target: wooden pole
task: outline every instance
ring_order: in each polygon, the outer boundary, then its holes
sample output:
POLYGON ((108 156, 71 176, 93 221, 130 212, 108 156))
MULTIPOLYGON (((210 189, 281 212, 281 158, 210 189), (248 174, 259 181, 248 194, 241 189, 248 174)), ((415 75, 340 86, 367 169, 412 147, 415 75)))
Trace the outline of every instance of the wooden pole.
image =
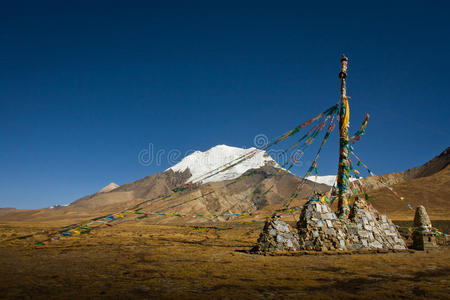
POLYGON ((349 209, 348 200, 346 199, 345 190, 347 189, 348 175, 348 142, 348 129, 349 109, 348 100, 346 94, 346 85, 347 69, 348 59, 345 55, 341 55, 341 71, 339 74, 341 85, 340 110, 339 127, 340 136, 339 145, 339 160, 337 180, 338 194, 338 214, 340 218, 348 217, 349 209))

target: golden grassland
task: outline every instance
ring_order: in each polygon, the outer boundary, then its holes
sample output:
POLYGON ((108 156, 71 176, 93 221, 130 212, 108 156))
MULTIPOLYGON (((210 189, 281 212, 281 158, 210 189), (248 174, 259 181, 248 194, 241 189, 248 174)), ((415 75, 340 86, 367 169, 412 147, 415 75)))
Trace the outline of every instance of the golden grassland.
MULTIPOLYGON (((95 230, 88 234, 65 238, 44 247, 40 246, 24 247, 32 241, 17 241, 2 243, 0 247, 0 298, 66 298, 153 299, 298 299, 302 298, 327 299, 409 298, 450 299, 450 252, 447 247, 426 252, 413 250, 397 253, 276 256, 249 255, 246 251, 253 246, 260 232, 261 223, 238 225, 152 225, 140 222, 95 230)), ((52 224, 7 223, 0 225, 0 238, 4 239, 49 228, 52 224)))

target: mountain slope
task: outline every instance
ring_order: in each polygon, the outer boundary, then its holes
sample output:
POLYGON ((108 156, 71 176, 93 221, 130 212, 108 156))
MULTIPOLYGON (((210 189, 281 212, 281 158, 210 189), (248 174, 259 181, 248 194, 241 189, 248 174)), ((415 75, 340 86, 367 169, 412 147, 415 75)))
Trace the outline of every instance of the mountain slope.
MULTIPOLYGON (((390 185, 397 184, 408 181, 413 179, 425 177, 430 176, 439 172, 447 167, 450 163, 450 146, 442 152, 442 153, 426 163, 420 166, 412 168, 402 172, 391 173, 378 176, 386 183, 390 185)), ((385 187, 378 180, 376 177, 370 176, 362 179, 359 181, 369 190, 374 190, 385 187)))
MULTIPOLYGON (((233 213, 238 213, 244 211, 254 211, 262 209, 268 206, 276 205, 280 206, 285 203, 302 179, 287 172, 278 172, 279 169, 272 166, 265 166, 258 169, 249 170, 236 180, 228 180, 217 182, 211 182, 201 185, 197 188, 187 192, 182 193, 164 200, 153 203, 143 210, 154 212, 168 212, 184 214, 198 214, 215 213, 219 214, 227 211, 233 213)), ((297 204, 303 204, 312 194, 313 183, 307 182, 299 194, 297 204)), ((161 223, 174 222, 174 220, 169 218, 156 216, 155 220, 161 223)), ((330 190, 328 185, 316 184, 316 190, 323 192, 330 190)), ((184 220, 180 218, 180 222, 192 222, 205 221, 205 219, 196 220, 196 219, 189 218, 184 220)))
POLYGON ((138 201, 152 198, 169 192, 176 187, 182 185, 191 175, 188 170, 181 172, 175 172, 170 170, 165 172, 151 175, 131 183, 123 185, 107 193, 98 193, 84 197, 73 202, 70 206, 71 208, 84 209, 94 209, 98 210, 113 209, 126 206, 130 206, 138 201))
POLYGON ((380 175, 381 179, 388 184, 402 197, 404 197, 403 202, 373 176, 361 179, 360 182, 364 185, 371 197, 370 200, 373 204, 380 212, 387 213, 391 218, 398 219, 414 219, 414 208, 420 205, 424 205, 432 219, 450 219, 450 206, 448 202, 450 198, 450 147, 441 152, 442 153, 423 165, 400 172, 380 175), (412 204, 413 210, 408 208, 408 204, 412 204))
POLYGON ((416 178, 393 185, 393 187, 400 196, 404 197, 403 201, 399 199, 391 192, 386 188, 380 188, 375 190, 369 191, 371 201, 378 210, 383 213, 387 212, 390 217, 396 219, 414 219, 414 209, 419 205, 424 205, 428 213, 432 219, 438 219, 445 220, 450 219, 450 166, 447 165, 444 169, 432 175, 416 178), (411 204, 413 208, 412 210, 408 208, 408 204, 411 204))

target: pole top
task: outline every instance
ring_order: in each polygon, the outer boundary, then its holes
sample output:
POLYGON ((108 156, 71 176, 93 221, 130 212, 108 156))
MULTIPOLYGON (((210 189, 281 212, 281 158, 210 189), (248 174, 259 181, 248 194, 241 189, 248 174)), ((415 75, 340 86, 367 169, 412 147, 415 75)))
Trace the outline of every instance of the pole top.
POLYGON ((339 78, 344 79, 346 78, 347 74, 347 70, 348 58, 343 54, 342 53, 340 61, 342 66, 341 68, 341 72, 339 74, 339 78))

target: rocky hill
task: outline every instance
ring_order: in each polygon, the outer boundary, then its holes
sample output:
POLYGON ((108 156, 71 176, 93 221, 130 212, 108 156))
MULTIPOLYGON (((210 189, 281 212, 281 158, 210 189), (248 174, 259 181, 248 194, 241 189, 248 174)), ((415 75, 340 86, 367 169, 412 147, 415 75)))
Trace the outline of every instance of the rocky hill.
MULTIPOLYGON (((391 173, 378 176, 386 183, 390 185, 402 183, 413 179, 427 177, 435 174, 446 168, 450 163, 450 146, 442 152, 442 153, 431 160, 420 166, 412 168, 402 172, 391 173)), ((369 190, 375 190, 383 187, 376 177, 371 176, 361 179, 360 182, 369 190)))

